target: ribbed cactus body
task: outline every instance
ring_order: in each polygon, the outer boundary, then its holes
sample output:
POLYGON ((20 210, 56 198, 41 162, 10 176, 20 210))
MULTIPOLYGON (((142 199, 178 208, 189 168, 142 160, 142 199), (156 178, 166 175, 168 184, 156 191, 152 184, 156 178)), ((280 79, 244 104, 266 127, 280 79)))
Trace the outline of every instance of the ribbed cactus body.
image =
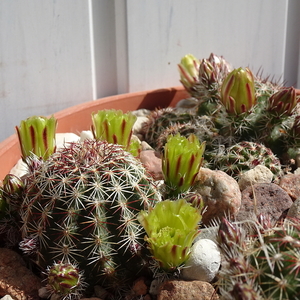
POLYGON ((87 140, 79 143, 73 143, 55 153, 46 161, 40 161, 33 158, 28 161, 30 172, 25 181, 26 185, 21 213, 23 223, 22 232, 23 238, 35 238, 39 245, 37 252, 37 263, 43 267, 50 265, 54 261, 73 262, 77 263, 80 269, 85 271, 85 278, 88 283, 94 283, 103 277, 114 277, 117 269, 122 269, 122 263, 135 260, 143 249, 144 241, 144 229, 135 218, 140 210, 148 209, 160 200, 155 186, 142 165, 130 154, 125 151, 119 146, 102 141, 87 140))
POLYGON ((262 295, 267 299, 300 299, 300 266, 299 262, 300 258, 300 237, 299 224, 287 222, 287 226, 280 228, 276 228, 274 232, 269 236, 264 237, 265 248, 262 248, 254 253, 251 257, 251 264, 257 268, 257 274, 259 274, 256 280, 262 291, 262 295))
POLYGON ((259 143, 251 142, 244 141, 236 144, 226 149, 223 154, 218 155, 215 160, 215 164, 217 168, 236 178, 243 172, 251 169, 258 165, 263 165, 269 168, 273 172, 274 176, 278 176, 281 172, 281 165, 279 160, 273 153, 270 149, 259 143))
POLYGON ((177 124, 183 124, 193 120, 196 117, 192 114, 188 113, 182 113, 173 108, 168 107, 163 109, 158 109, 152 112, 148 117, 148 121, 143 124, 143 129, 142 131, 148 144, 155 148, 156 148, 157 142, 160 135, 162 133, 168 128, 177 124))

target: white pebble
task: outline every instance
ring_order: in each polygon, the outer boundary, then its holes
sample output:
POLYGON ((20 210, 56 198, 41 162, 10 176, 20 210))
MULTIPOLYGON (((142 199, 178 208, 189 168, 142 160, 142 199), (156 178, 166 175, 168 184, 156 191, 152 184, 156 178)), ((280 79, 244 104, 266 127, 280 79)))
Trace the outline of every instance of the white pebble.
POLYGON ((221 256, 220 251, 216 243, 209 239, 201 239, 197 241, 192 247, 190 256, 183 269, 181 274, 183 279, 188 280, 198 280, 207 282, 211 282, 217 274, 220 267, 221 261, 221 256))
POLYGON ((87 139, 94 139, 92 131, 88 130, 86 131, 82 131, 80 134, 80 141, 83 141, 87 139))
POLYGON ((57 149, 64 148, 62 147, 67 146, 68 143, 72 142, 76 142, 80 140, 80 137, 77 135, 73 133, 56 133, 56 145, 57 149))

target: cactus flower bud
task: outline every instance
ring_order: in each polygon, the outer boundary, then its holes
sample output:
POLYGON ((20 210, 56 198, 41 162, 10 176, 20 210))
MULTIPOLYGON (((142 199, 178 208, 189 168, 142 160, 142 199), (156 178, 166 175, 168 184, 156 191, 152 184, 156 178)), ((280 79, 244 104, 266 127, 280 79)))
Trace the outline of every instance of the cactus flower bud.
POLYGON ((201 166, 202 160, 203 160, 202 156, 204 152, 205 146, 205 142, 201 144, 195 135, 191 134, 188 138, 181 136, 179 133, 174 136, 172 135, 169 136, 165 145, 164 152, 162 160, 162 169, 165 179, 166 186, 168 186, 176 195, 183 192, 187 191, 194 183, 197 175, 201 166))
POLYGON ((251 71, 247 68, 238 68, 229 73, 226 78, 225 78, 221 87, 221 101, 225 107, 228 113, 232 115, 238 115, 242 113, 247 112, 256 104, 256 99, 254 81, 254 77, 251 71))
POLYGON ((246 283, 239 283, 239 282, 235 284, 232 291, 231 290, 232 299, 239 300, 256 300, 261 299, 261 298, 258 293, 258 292, 255 291, 254 287, 249 285, 246 283))
POLYGON ((50 268, 49 266, 47 270, 48 280, 48 287, 52 293, 62 296, 65 296, 71 300, 72 296, 80 294, 82 286, 82 276, 77 267, 76 267, 70 263, 57 262, 59 263, 54 263, 50 268))
POLYGON ((24 184, 22 180, 18 177, 12 174, 7 174, 4 179, 3 182, 2 192, 3 192, 2 196, 5 200, 10 206, 10 210, 17 210, 21 204, 22 200, 22 193, 24 189, 24 184))
POLYGON ((190 87, 191 88, 198 82, 199 78, 199 67, 200 61, 197 59, 191 54, 186 54, 181 60, 180 64, 178 64, 179 71, 180 75, 180 80, 184 87, 189 91, 190 87))
POLYGON ((105 140, 110 143, 114 144, 118 144, 125 147, 124 148, 127 152, 130 148, 130 145, 132 133, 132 128, 137 118, 137 117, 130 112, 124 113, 120 110, 110 109, 112 110, 100 110, 97 112, 92 113, 92 131, 95 139, 100 140, 105 140))
POLYGON ((7 174, 4 179, 3 182, 3 190, 5 194, 12 196, 21 196, 22 192, 24 188, 24 184, 22 180, 18 177, 15 175, 11 174, 7 174))
POLYGON ((241 234, 241 230, 235 225, 230 222, 225 218, 223 217, 220 224, 218 232, 218 236, 219 242, 228 247, 228 249, 232 248, 233 244, 237 246, 242 244, 243 242, 241 234))
POLYGON ((53 116, 48 119, 45 117, 37 116, 33 116, 26 119, 27 120, 22 120, 19 127, 16 127, 22 154, 24 161, 32 153, 46 160, 55 152, 56 148, 55 137, 55 133, 57 124, 57 120, 53 116))
POLYGON ((202 82, 206 84, 207 88, 208 87, 215 83, 217 79, 216 76, 215 70, 213 66, 207 59, 202 59, 199 66, 199 78, 201 78, 202 82))
POLYGON ((141 211, 138 216, 138 219, 144 228, 147 234, 146 240, 154 257, 160 264, 161 268, 167 271, 171 271, 183 264, 189 256, 192 243, 198 232, 198 224, 201 218, 201 216, 196 208, 192 207, 185 199, 180 199, 175 201, 167 200, 157 203, 153 209, 148 212, 146 211, 141 211))
POLYGON ((295 89, 292 87, 288 88, 285 88, 280 90, 274 94, 269 98, 269 106, 268 110, 280 116, 283 115, 290 116, 292 113, 299 100, 299 98, 297 97, 295 89))

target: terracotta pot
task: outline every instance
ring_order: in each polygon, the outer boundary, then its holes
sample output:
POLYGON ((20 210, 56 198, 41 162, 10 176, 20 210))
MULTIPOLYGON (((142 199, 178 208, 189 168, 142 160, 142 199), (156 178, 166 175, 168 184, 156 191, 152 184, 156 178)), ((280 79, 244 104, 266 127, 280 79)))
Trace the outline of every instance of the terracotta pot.
MULTIPOLYGON (((84 103, 68 108, 54 114, 58 121, 57 132, 69 132, 78 133, 84 130, 89 130, 91 123, 91 114, 92 112, 104 109, 120 109, 126 112, 142 108, 151 109, 158 107, 162 108, 164 107, 173 106, 180 100, 189 96, 183 87, 172 87, 172 88, 148 91, 124 94, 102 98, 97 100, 84 103)), ((3 179, 20 158, 21 154, 18 141, 16 134, 15 134, 0 143, 0 179, 3 179)))

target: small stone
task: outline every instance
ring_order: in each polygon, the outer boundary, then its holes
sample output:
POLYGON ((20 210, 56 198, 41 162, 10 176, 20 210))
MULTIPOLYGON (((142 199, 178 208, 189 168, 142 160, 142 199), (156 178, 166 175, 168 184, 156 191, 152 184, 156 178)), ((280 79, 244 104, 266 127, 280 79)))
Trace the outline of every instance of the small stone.
POLYGON ((156 300, 211 300, 215 300, 219 299, 219 298, 215 290, 211 284, 207 282, 197 281, 183 281, 172 280, 168 281, 165 281, 160 287, 159 293, 156 300))
POLYGON ((151 282, 149 290, 149 294, 153 295, 157 295, 158 294, 161 283, 158 279, 155 279, 151 282))
POLYGON ((287 174, 281 178, 279 182, 279 186, 285 190, 294 202, 297 198, 299 198, 300 196, 300 175, 298 174, 287 174))
POLYGON ((142 149, 143 149, 140 153, 140 160, 149 173, 150 173, 155 180, 161 180, 163 179, 162 166, 161 158, 157 158, 155 151, 147 148, 144 142, 142 142, 142 149))
POLYGON ((251 186, 243 190, 242 195, 242 204, 239 212, 236 219, 239 221, 250 219, 253 219, 253 214, 257 215, 261 213, 265 215, 270 215, 272 219, 276 220, 280 220, 286 216, 286 213, 293 203, 293 202, 287 193, 281 187, 276 184, 272 183, 259 183, 251 186))
POLYGON ((26 266, 20 255, 13 251, 9 249, 5 248, 0 248, 0 296, 10 295, 14 300, 28 300, 26 299, 34 300, 39 300, 38 291, 42 287, 41 279, 32 273, 26 266))
POLYGON ((79 141, 81 137, 73 133, 56 133, 56 145, 57 149, 64 148, 62 147, 68 146, 68 143, 75 142, 79 141))
POLYGON ((232 217, 236 216, 239 210, 241 203, 241 192, 238 184, 236 180, 235 180, 224 172, 219 170, 211 170, 207 168, 201 168, 196 179, 195 188, 202 197, 204 201, 204 205, 207 207, 205 212, 202 216, 202 220, 203 224, 208 225, 212 223, 216 219, 220 219, 224 216, 228 216, 232 217))
POLYGON ((199 101, 195 98, 191 97, 192 98, 183 99, 179 101, 176 105, 176 109, 189 110, 194 108, 198 105, 199 101))
POLYGON ((80 141, 83 141, 87 139, 94 139, 94 138, 93 134, 91 130, 85 130, 87 131, 82 131, 80 134, 80 141))
POLYGON ((14 175, 20 178, 28 173, 28 169, 26 163, 21 159, 19 159, 15 165, 10 171, 9 173, 14 175))
POLYGON ((139 110, 132 111, 132 115, 133 114, 138 117, 144 117, 148 116, 151 112, 151 110, 146 109, 142 108, 144 109, 137 109, 139 110))
POLYGON ((136 121, 133 126, 132 130, 134 134, 139 133, 142 131, 143 125, 143 124, 149 120, 149 118, 145 116, 138 116, 136 121))
POLYGON ((10 295, 6 295, 0 299, 1 300, 14 300, 10 295))
POLYGON ((243 173, 240 177, 238 181, 239 186, 241 191, 243 190, 252 184, 259 183, 271 183, 273 179, 273 173, 266 166, 262 165, 258 165, 252 169, 243 173))
POLYGON ((185 264, 185 266, 182 271, 182 278, 188 280, 198 280, 207 282, 211 282, 217 274, 219 270, 221 262, 221 254, 216 243, 209 239, 198 239, 191 248, 191 252, 189 258, 185 264))
POLYGON ((38 290, 38 294, 40 298, 45 299, 49 298, 51 294, 51 292, 48 288, 47 290, 47 287, 43 287, 38 290))
POLYGON ((138 278, 134 283, 132 287, 132 292, 133 292, 135 296, 141 296, 147 294, 148 290, 148 288, 146 284, 145 283, 145 279, 143 278, 138 278))
POLYGON ((293 203, 288 211, 287 216, 287 217, 296 219, 300 220, 300 197, 296 199, 293 203))

